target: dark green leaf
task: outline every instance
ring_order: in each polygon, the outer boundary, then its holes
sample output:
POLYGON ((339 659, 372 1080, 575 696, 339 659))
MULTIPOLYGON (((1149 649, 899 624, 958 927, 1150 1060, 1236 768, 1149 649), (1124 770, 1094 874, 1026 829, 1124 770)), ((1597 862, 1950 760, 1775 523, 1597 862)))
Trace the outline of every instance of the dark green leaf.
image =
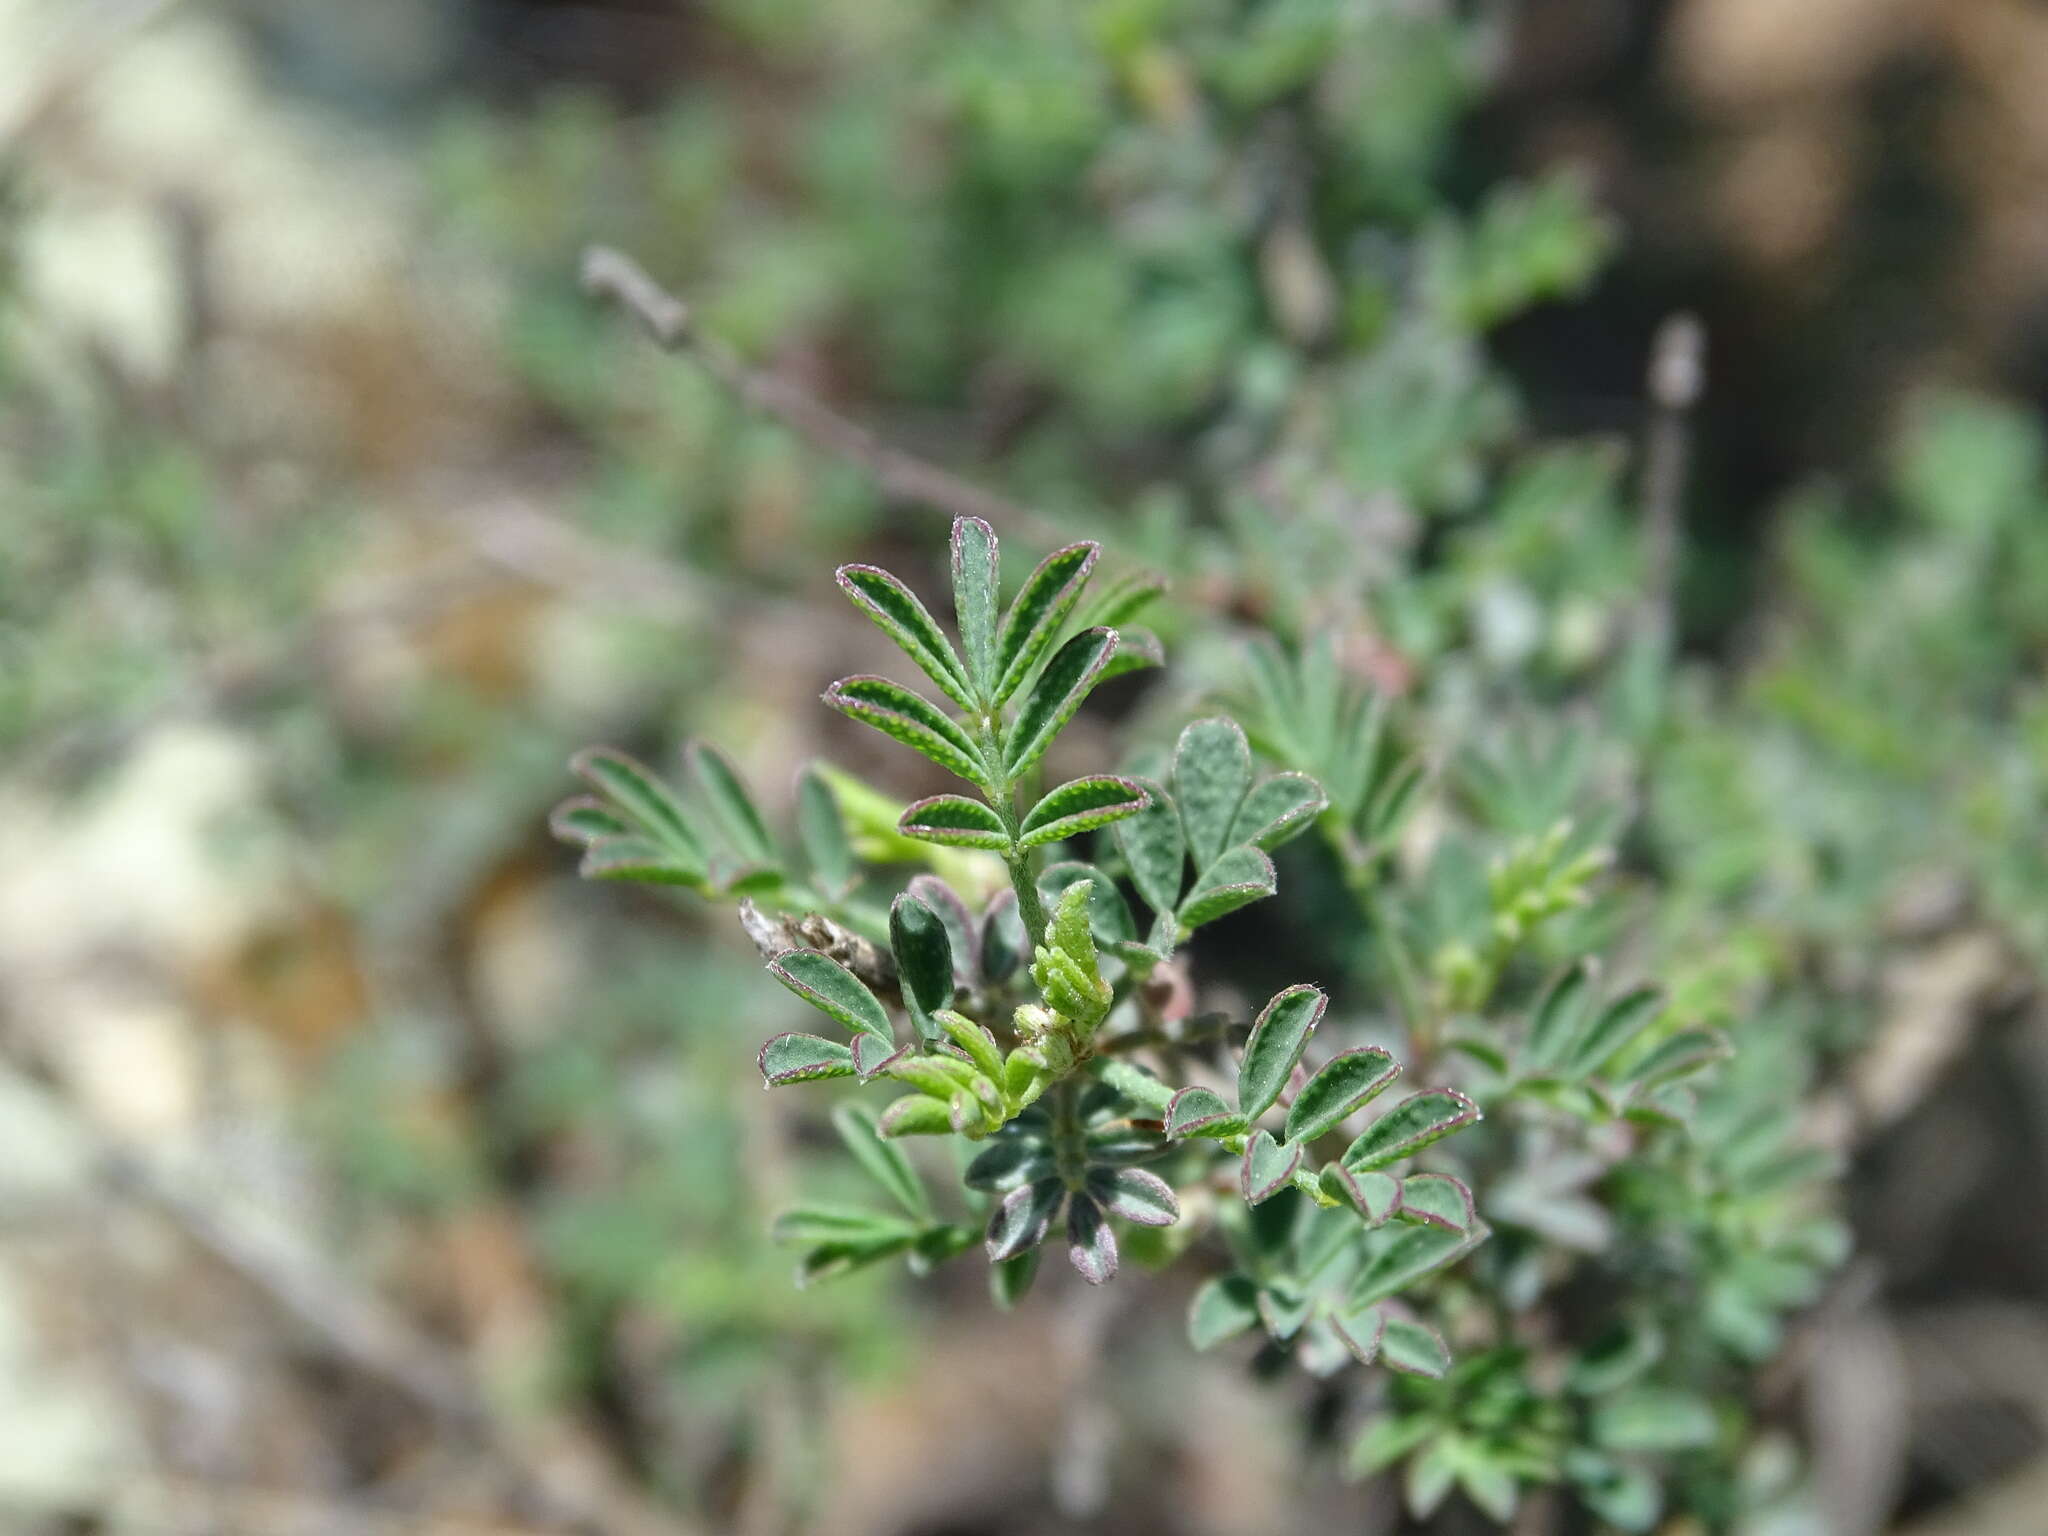
POLYGON ((1204 870, 1178 908, 1179 924, 1192 930, 1250 903, 1272 895, 1278 886, 1272 860, 1262 851, 1249 847, 1231 848, 1204 870))
POLYGON ((902 686, 879 677, 857 676, 834 683, 824 696, 825 703, 911 747, 950 772, 986 787, 989 774, 972 742, 956 723, 923 697, 902 686))
POLYGON ((1180 1216, 1179 1203, 1171 1187, 1155 1175, 1142 1169, 1127 1167, 1108 1169, 1097 1166, 1089 1171, 1087 1189, 1105 1211, 1139 1225, 1160 1227, 1172 1225, 1180 1216))
POLYGON ((1278 1099, 1326 1008, 1328 997, 1312 985, 1298 984, 1275 995, 1257 1017, 1247 1042, 1238 1075, 1238 1108, 1247 1122, 1255 1120, 1278 1099))
POLYGON ((806 767, 798 777, 797 818, 799 838, 820 893, 830 897, 844 896, 855 883, 857 868, 835 796, 816 767, 806 767))
POLYGON ((992 898, 983 920, 981 934, 982 976, 990 984, 1000 984, 1013 973, 1028 951, 1029 941, 1025 934, 1013 891, 1005 889, 992 898))
POLYGON ((991 1299, 998 1309, 1006 1311, 1013 1309, 1028 1291, 1037 1273, 1041 1250, 1034 1247, 1009 1259, 993 1264, 990 1273, 991 1299))
POLYGON ((938 915, 945 927, 957 982, 963 986, 975 986, 980 976, 980 937, 977 923, 960 896, 943 880, 933 874, 920 874, 911 878, 906 890, 938 915))
POLYGON ((936 1026, 931 1024, 931 1015, 951 1004, 956 983, 950 940, 944 923, 937 913, 916 896, 905 891, 893 901, 890 913, 890 939, 903 994, 925 1038, 936 1039, 936 1026))
POLYGON ((1009 836, 998 813, 980 801, 954 794, 941 794, 917 801, 907 807, 898 821, 898 830, 908 837, 932 843, 1000 851, 1010 847, 1009 836))
POLYGON ((818 950, 783 951, 768 967, 781 983, 852 1031, 869 1033, 888 1043, 894 1040, 884 1006, 865 985, 842 966, 818 950))
POLYGON ((832 1121, 842 1140, 863 1168, 914 1219, 929 1222, 934 1216, 925 1187, 902 1152, 881 1138, 876 1117, 863 1106, 844 1101, 832 1111, 832 1121))
POLYGON ((1295 1144, 1278 1142, 1270 1132, 1262 1129, 1254 1134, 1247 1145, 1240 1167, 1240 1189, 1248 1204, 1259 1205, 1290 1185, 1301 1161, 1301 1148, 1295 1144))
POLYGON ((1240 804, 1226 840, 1230 844, 1251 844, 1269 852, 1308 828, 1328 803, 1319 784, 1304 773, 1284 773, 1265 779, 1253 787, 1240 804))
POLYGON ((1191 1301, 1188 1316, 1188 1334, 1195 1350, 1203 1351, 1250 1328, 1259 1321, 1256 1286, 1248 1279, 1234 1274, 1211 1278, 1198 1289, 1191 1301))
POLYGON ((964 666, 934 618, 915 595, 893 575, 872 565, 852 564, 839 568, 836 579, 854 603, 894 640, 937 686, 963 708, 975 707, 964 666))
POLYGON ((1004 618, 996 644, 998 680, 990 704, 1000 706, 1021 686, 1031 669, 1056 638, 1060 627, 1088 580, 1099 554, 1099 545, 1085 541, 1054 551, 1035 569, 1019 591, 1004 618))
POLYGON ((1310 1079, 1289 1109, 1284 1136, 1290 1141, 1305 1142, 1326 1133, 1376 1097, 1399 1076, 1400 1069, 1388 1052, 1373 1046, 1343 1051, 1324 1064, 1310 1079))
POLYGON ((1056 1161, 1049 1143, 1006 1132, 994 1138, 969 1164, 963 1176, 968 1187, 993 1193, 1004 1193, 1053 1176, 1056 1171, 1056 1161))
POLYGON ((989 1258, 997 1262, 1014 1257, 1042 1241, 1066 1194, 1065 1186, 1057 1177, 1049 1177, 1012 1189, 991 1213, 986 1235, 986 1247, 989 1258))
POLYGON ((1118 1269, 1118 1247, 1114 1233, 1103 1211, 1089 1194, 1077 1192, 1069 1198, 1067 1210, 1067 1230, 1070 1260, 1083 1279, 1092 1285, 1101 1285, 1114 1278, 1118 1269))
POLYGON ((1195 866, 1200 870, 1215 861, 1229 842, 1228 834, 1251 781, 1250 751, 1243 732, 1235 721, 1220 717, 1195 721, 1183 731, 1176 748, 1172 768, 1174 794, 1195 866))
POLYGON ((850 1049, 841 1043, 802 1033, 786 1033, 771 1038, 761 1048, 758 1061, 765 1082, 771 1086, 855 1075, 855 1067, 850 1049))
POLYGON ((1460 1233, 1468 1231, 1474 1223, 1475 1213, 1471 1192, 1463 1182, 1448 1175, 1424 1172, 1410 1174, 1403 1180, 1398 1214, 1409 1219, 1460 1233))
POLYGON ((1147 807, 1115 825, 1114 837, 1130 869, 1132 881, 1147 904, 1156 912, 1172 913, 1177 906, 1184 876, 1185 842, 1177 810, 1159 785, 1146 780, 1133 780, 1147 793, 1147 807))
POLYGON ((1116 631, 1099 628, 1082 632, 1061 646, 1047 663, 1024 700, 1005 740, 1005 771, 1013 779, 1030 770, 1086 698, 1117 644, 1116 631))
POLYGON ((1397 1372, 1439 1381, 1449 1372, 1450 1354, 1441 1336, 1427 1325, 1407 1319, 1388 1318, 1381 1340, 1380 1362, 1397 1372))
POLYGON ((1245 1118, 1233 1110, 1221 1096, 1206 1087, 1192 1086, 1181 1090, 1171 1099, 1166 1115, 1166 1133, 1173 1137, 1204 1136, 1221 1138, 1239 1134, 1248 1126, 1245 1118))
POLYGON ((694 779, 719 828, 743 865, 754 867, 774 867, 780 862, 774 844, 757 807, 730 762, 717 750, 704 743, 692 743, 686 753, 694 779))
POLYGON ((1021 825, 1020 845, 1030 847, 1060 841, 1120 820, 1143 810, 1148 802, 1145 791, 1133 780, 1109 776, 1097 776, 1070 781, 1048 792, 1025 817, 1021 825))
POLYGON ((1086 1153, 1089 1164, 1100 1166, 1122 1166, 1150 1160, 1169 1150, 1170 1144, 1160 1131, 1126 1121, 1118 1121, 1089 1132, 1086 1138, 1086 1153))
POLYGON ((980 518, 962 517, 954 521, 952 533, 952 576, 956 613, 968 675, 980 700, 990 702, 996 678, 996 645, 999 575, 998 541, 991 527, 980 518))
POLYGON ((1341 1161, 1355 1171, 1385 1167, 1482 1118, 1477 1105, 1453 1090, 1438 1089, 1421 1092, 1399 1103, 1370 1125, 1347 1149, 1341 1161))

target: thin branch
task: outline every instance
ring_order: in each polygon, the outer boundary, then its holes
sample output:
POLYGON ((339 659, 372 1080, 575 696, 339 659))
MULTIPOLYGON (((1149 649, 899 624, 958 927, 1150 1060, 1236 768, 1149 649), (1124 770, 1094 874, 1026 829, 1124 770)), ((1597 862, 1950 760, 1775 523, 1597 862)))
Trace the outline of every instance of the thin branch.
POLYGON ((156 1212, 203 1252, 236 1274, 338 1361, 414 1401, 448 1436, 479 1451, 508 1486, 529 1488, 556 1523, 598 1529, 617 1536, 688 1536, 689 1522, 653 1506, 579 1427, 566 1420, 513 1423, 501 1418, 460 1357, 326 1262, 321 1254, 263 1223, 242 1217, 221 1195, 227 1181, 215 1170, 180 1177, 73 1106, 47 1062, 14 1031, 0 1030, 0 1062, 38 1092, 51 1115, 69 1128, 88 1149, 95 1176, 108 1193, 156 1212))
POLYGON ((1062 541, 1062 533, 1037 512, 891 444, 867 428, 844 417, 792 383, 752 367, 722 341, 699 330, 687 303, 662 287, 634 259, 612 248, 593 246, 584 253, 580 275, 585 292, 625 309, 657 345, 670 352, 689 355, 740 401, 782 423, 812 447, 860 466, 890 499, 915 503, 954 517, 969 516, 1053 542, 1062 541))
POLYGON ((1660 326, 1653 341, 1647 381, 1652 410, 1644 456, 1642 499, 1644 526, 1644 560, 1643 621, 1649 634, 1668 640, 1674 626, 1674 588, 1682 536, 1683 501, 1690 454, 1691 414, 1705 388, 1706 336, 1700 320, 1687 312, 1668 317, 1660 326))

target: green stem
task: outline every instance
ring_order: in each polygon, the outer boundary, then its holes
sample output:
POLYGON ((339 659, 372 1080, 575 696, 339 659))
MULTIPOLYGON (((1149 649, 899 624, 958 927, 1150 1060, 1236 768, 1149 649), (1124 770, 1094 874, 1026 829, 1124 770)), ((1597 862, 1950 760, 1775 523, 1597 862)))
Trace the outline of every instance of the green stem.
POLYGON ((1031 950, 1045 942, 1047 916, 1036 886, 1031 851, 1020 846, 1021 822, 1015 803, 1015 781, 1001 771, 1002 754, 996 717, 985 714, 976 720, 976 738, 986 767, 990 770, 989 803, 1002 822, 1009 844, 1003 855, 1031 950))

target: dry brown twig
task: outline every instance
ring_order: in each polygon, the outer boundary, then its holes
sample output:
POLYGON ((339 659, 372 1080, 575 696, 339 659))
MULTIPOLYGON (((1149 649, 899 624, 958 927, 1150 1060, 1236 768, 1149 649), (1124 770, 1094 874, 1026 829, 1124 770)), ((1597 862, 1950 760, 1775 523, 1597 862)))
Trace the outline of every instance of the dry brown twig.
POLYGON ((689 304, 662 287, 632 257, 608 247, 592 246, 582 256, 581 279, 585 291, 624 309, 662 350, 690 356, 737 399, 783 424, 812 447, 860 466, 888 498, 915 503, 954 517, 971 517, 1045 541, 1064 542, 1064 535, 1039 513, 896 446, 830 408, 792 383, 751 366, 726 344, 696 327, 689 304))

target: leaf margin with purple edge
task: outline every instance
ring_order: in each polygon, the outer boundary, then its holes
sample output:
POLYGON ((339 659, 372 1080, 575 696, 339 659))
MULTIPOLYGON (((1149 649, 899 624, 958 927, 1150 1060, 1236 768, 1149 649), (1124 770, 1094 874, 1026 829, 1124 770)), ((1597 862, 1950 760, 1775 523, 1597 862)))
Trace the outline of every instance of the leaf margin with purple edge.
POLYGON ((1114 1231, 1098 1202, 1084 1190, 1069 1194, 1066 1217, 1070 1261, 1086 1283, 1099 1286, 1115 1278, 1119 1268, 1119 1251, 1114 1231))
POLYGON ((1453 1089, 1433 1088, 1420 1091, 1395 1105, 1363 1130, 1341 1157, 1343 1165, 1355 1171, 1377 1170, 1408 1157, 1439 1140, 1483 1119, 1481 1108, 1465 1095, 1453 1089), (1461 1107, 1456 1114, 1436 1120, 1389 1146, 1370 1145, 1380 1127, 1393 1121, 1414 1105, 1431 1098, 1452 1100, 1461 1107))
POLYGON ((1010 839, 998 813, 982 802, 968 796, 948 792, 924 797, 907 805, 897 820, 897 829, 904 837, 940 846, 962 847, 1001 852, 1009 849, 1010 839), (919 821, 920 814, 929 814, 942 808, 960 813, 961 818, 951 823, 919 821), (964 821, 975 821, 978 825, 965 825, 964 821))
MULTIPOLYGON (((774 1036, 764 1042, 757 1054, 757 1066, 762 1074, 765 1088, 814 1081, 821 1081, 858 1075, 858 1070, 851 1048, 841 1042, 799 1031, 789 1031, 774 1036), (808 1065, 780 1071, 770 1071, 769 1055, 780 1043, 803 1040, 819 1048, 808 1065)), ((871 1038, 863 1034, 857 1038, 871 1038)))
POLYGON ((1302 1160, 1302 1148, 1297 1144, 1281 1142, 1270 1131, 1262 1129, 1255 1132, 1246 1145, 1240 1165, 1239 1189, 1248 1205, 1259 1205, 1291 1185, 1302 1160))

